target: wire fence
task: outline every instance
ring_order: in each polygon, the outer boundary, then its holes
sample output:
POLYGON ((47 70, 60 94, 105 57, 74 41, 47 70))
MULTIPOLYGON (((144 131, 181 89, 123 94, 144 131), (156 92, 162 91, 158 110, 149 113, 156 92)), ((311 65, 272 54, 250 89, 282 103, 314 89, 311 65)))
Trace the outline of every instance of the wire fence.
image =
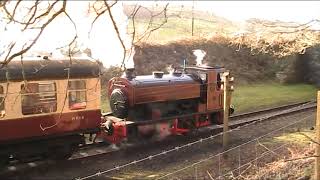
MULTIPOLYGON (((310 166, 312 165, 314 156, 303 154, 306 152, 313 154, 313 144, 308 135, 311 132, 310 127, 314 126, 314 114, 312 114, 300 119, 300 118, 291 123, 278 128, 244 143, 217 154, 214 154, 199 161, 186 165, 182 168, 164 174, 156 179, 263 179, 286 178, 289 174, 291 175, 295 172, 299 171, 299 167, 307 164, 300 163, 294 161, 308 161, 310 166), (296 171, 289 170, 288 168, 292 167, 292 162, 295 162, 296 171)), ((238 139, 233 135, 233 142, 238 139)), ((281 119, 286 121, 289 119, 281 118, 281 119)))
MULTIPOLYGON (((263 172, 268 176, 270 175, 264 166, 268 165, 268 163, 288 160, 294 158, 292 152, 288 149, 293 148, 299 149, 307 148, 308 152, 312 150, 309 143, 311 138, 308 133, 313 132, 309 128, 314 126, 315 118, 313 113, 308 113, 302 118, 302 116, 277 118, 276 122, 260 123, 267 124, 266 127, 261 127, 256 123, 251 123, 243 127, 228 131, 231 141, 234 146, 224 150, 220 146, 222 137, 222 133, 205 138, 167 150, 157 154, 150 155, 140 159, 105 170, 102 170, 90 175, 76 178, 78 180, 94 178, 99 176, 112 174, 120 175, 122 172, 129 173, 136 170, 129 169, 132 167, 136 168, 138 164, 146 164, 142 167, 148 167, 150 163, 157 163, 160 157, 167 158, 175 157, 174 153, 186 153, 185 149, 192 149, 196 144, 200 152, 202 146, 213 145, 212 152, 205 152, 205 158, 200 160, 186 159, 189 163, 183 161, 177 165, 165 170, 159 171, 159 174, 155 175, 155 179, 242 179, 246 176, 254 177, 263 172), (298 137, 298 143, 294 140, 298 137), (261 136, 261 131, 265 132, 261 136), (260 127, 261 129, 256 129, 260 127)), ((186 157, 191 156, 188 153, 186 157)), ((202 153, 198 152, 194 155, 202 153)))

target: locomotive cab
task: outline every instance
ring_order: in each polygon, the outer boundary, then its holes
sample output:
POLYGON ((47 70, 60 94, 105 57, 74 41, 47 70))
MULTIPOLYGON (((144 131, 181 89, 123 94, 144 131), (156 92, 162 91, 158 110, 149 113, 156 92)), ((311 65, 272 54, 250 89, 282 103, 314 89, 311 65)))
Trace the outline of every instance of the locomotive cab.
POLYGON ((223 92, 221 89, 221 78, 220 74, 221 74, 226 71, 225 70, 224 68, 218 67, 202 66, 200 67, 197 66, 193 67, 186 67, 185 70, 186 73, 189 73, 201 80, 201 100, 202 100, 199 106, 199 111, 213 111, 222 109, 223 105, 223 92))

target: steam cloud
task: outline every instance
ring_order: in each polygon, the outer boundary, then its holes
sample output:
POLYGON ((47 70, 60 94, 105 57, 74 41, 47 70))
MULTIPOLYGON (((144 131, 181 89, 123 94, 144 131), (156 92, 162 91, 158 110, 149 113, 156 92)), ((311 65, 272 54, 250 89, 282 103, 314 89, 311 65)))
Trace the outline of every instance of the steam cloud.
POLYGON ((206 52, 200 49, 195 49, 197 50, 193 50, 193 53, 196 57, 196 62, 197 64, 195 65, 199 66, 203 66, 205 64, 202 63, 203 59, 206 55, 206 52))

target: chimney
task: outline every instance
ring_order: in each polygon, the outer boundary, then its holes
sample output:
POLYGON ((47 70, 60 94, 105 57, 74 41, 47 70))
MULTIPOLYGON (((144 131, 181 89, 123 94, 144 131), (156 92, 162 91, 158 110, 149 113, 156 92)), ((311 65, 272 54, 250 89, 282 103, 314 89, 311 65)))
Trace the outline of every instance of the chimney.
POLYGON ((133 80, 131 79, 135 78, 134 70, 136 69, 132 68, 128 68, 129 69, 126 69, 125 73, 125 77, 129 80, 133 80))

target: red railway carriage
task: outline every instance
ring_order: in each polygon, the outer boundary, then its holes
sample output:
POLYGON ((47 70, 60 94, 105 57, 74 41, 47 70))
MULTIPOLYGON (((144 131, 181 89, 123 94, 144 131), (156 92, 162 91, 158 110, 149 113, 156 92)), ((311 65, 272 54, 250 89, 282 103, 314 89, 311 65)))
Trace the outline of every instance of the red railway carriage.
POLYGON ((0 156, 2 161, 12 157, 19 158, 33 155, 35 153, 45 155, 52 153, 59 156, 68 156, 74 148, 84 141, 83 133, 98 133, 101 120, 100 103, 100 64, 94 61, 81 59, 63 60, 37 60, 36 60, 13 61, 0 70, 0 156))
POLYGON ((221 67, 214 67, 204 66, 187 67, 168 74, 161 72, 154 72, 153 75, 135 76, 133 69, 128 69, 122 77, 116 77, 110 80, 108 86, 110 105, 112 111, 112 115, 106 116, 106 130, 110 135, 110 140, 116 142, 127 136, 132 132, 139 135, 144 134, 161 135, 165 130, 167 134, 179 134, 188 132, 193 129, 214 124, 222 123, 223 115, 223 91, 221 88, 221 76, 226 70, 221 67))

